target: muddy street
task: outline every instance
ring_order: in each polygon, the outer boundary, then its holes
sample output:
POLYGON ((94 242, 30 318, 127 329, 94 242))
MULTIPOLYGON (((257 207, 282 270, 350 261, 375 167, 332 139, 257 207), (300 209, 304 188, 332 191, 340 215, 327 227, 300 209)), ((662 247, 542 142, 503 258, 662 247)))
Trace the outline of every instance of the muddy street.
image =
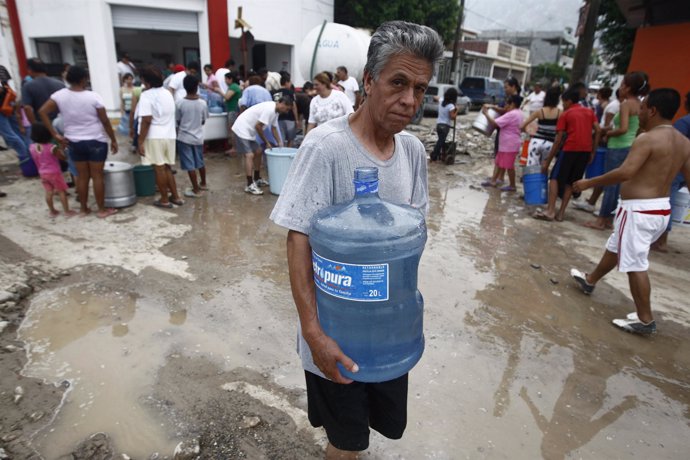
MULTIPOLYGON (((109 219, 48 217, 38 180, 16 178, 16 167, 0 175, 0 186, 9 195, 0 202, 0 450, 12 459, 128 458, 283 459, 322 458, 326 434, 308 425, 303 371, 295 350, 297 317, 290 293, 285 252, 285 232, 267 219, 277 197, 246 195, 240 160, 217 152, 207 155, 210 192, 170 211, 155 208, 147 197, 109 219), (108 435, 89 439, 95 432, 108 435)), ((608 234, 581 227, 588 214, 570 209, 563 223, 534 221, 519 195, 478 186, 493 167, 483 140, 467 133, 473 113, 463 117, 458 139, 467 151, 454 166, 430 165, 429 239, 420 266, 420 288, 425 300, 426 353, 410 375, 408 428, 402 441, 390 441, 374 433, 364 459, 637 458, 686 459, 690 424, 690 306, 690 229, 673 230, 668 253, 650 255, 651 296, 660 332, 647 339, 615 330, 610 320, 635 310, 624 274, 613 273, 587 298, 568 277, 571 266, 589 269, 600 257, 608 234)), ((422 138, 432 131, 434 119, 412 130, 422 138)), ((179 189, 189 184, 182 170, 176 175, 179 189)), ((127 152, 112 159, 135 161, 127 152)))

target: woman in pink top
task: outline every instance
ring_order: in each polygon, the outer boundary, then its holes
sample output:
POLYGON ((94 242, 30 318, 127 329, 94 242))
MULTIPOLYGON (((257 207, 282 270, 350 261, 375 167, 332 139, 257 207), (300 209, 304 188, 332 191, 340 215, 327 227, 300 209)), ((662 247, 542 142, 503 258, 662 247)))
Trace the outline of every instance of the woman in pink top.
POLYGON ((109 136, 111 143, 111 153, 116 154, 118 150, 117 142, 111 125, 106 113, 103 101, 100 95, 86 89, 88 77, 86 70, 78 66, 72 66, 68 71, 66 77, 70 87, 55 92, 38 111, 41 119, 52 135, 64 147, 69 146, 69 153, 77 169, 77 190, 83 216, 90 213, 88 202, 88 184, 93 178, 93 190, 99 210, 97 216, 102 219, 118 212, 114 209, 105 207, 104 167, 108 148, 107 141, 109 136), (64 137, 55 130, 49 117, 50 114, 58 110, 62 115, 64 126, 64 137))
POLYGON ((519 152, 521 145, 520 129, 523 117, 520 108, 519 110, 521 97, 513 95, 506 96, 505 113, 494 120, 489 114, 486 106, 482 108, 482 112, 490 123, 498 126, 500 129, 498 141, 498 152, 495 159, 496 168, 493 177, 488 181, 481 184, 484 186, 496 186, 498 180, 507 170, 510 182, 508 186, 501 187, 500 191, 512 192, 516 191, 515 160, 519 152))
POLYGON ((31 131, 31 139, 34 143, 30 145, 29 150, 35 164, 36 164, 45 192, 45 198, 52 218, 56 216, 60 213, 54 208, 53 201, 54 193, 58 194, 66 216, 71 217, 77 213, 69 208, 68 201, 66 192, 68 188, 63 176, 60 165, 59 159, 66 159, 61 149, 51 143, 52 137, 50 132, 42 123, 33 123, 31 131))

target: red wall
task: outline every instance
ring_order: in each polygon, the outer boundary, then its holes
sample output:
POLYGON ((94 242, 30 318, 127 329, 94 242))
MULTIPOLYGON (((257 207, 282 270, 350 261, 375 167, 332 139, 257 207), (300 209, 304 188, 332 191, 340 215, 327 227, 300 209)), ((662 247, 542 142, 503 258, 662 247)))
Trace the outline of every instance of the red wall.
MULTIPOLYGON (((690 89, 690 22, 678 24, 661 26, 644 27, 637 30, 632 56, 628 71, 640 70, 649 74, 651 88, 671 87, 679 91, 683 99, 690 89)), ((681 107, 676 118, 685 114, 682 103, 681 107)))
MULTIPOLYGON (((228 0, 207 0, 207 6, 209 26, 209 34, 211 58, 211 64, 215 70, 223 66, 226 60, 230 58, 230 54, 228 4, 228 0)), ((202 67, 205 64, 201 63, 202 67)))

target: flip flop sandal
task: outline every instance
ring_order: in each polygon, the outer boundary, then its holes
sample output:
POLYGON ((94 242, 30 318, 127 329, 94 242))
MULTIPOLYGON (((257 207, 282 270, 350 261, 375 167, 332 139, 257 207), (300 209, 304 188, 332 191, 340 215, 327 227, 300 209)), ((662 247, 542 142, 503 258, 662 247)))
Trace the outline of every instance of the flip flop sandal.
POLYGON ((505 192, 515 192, 516 190, 516 188, 511 186, 505 186, 500 188, 500 191, 505 192))
POLYGON ((162 208, 171 209, 173 208, 173 204, 169 202, 167 203, 163 203, 158 200, 157 200, 153 202, 153 204, 154 206, 162 208))
POLYGON ((536 211, 532 216, 534 219, 551 222, 551 221, 555 220, 542 212, 540 211, 536 211))

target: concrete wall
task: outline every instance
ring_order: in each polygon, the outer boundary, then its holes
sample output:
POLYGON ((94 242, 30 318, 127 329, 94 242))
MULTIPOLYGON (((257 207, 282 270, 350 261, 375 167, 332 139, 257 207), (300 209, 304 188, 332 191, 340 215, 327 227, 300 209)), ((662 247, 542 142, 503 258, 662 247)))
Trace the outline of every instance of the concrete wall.
POLYGON ((9 18, 5 3, 3 1, 0 5, 0 65, 4 66, 10 73, 16 89, 19 89, 20 76, 16 53, 13 40, 12 32, 9 26, 9 18))
MULTIPOLYGON (((27 55, 36 56, 35 39, 78 36, 84 37, 87 58, 90 70, 92 88, 103 97, 107 110, 111 113, 119 111, 118 84, 116 65, 117 60, 110 5, 125 5, 137 7, 143 6, 139 0, 53 0, 49 2, 42 0, 24 0, 17 3, 27 55), (94 71, 94 69, 106 69, 109 71, 94 71)), ((197 11, 199 15, 199 44, 202 60, 211 58, 208 40, 208 20, 205 12, 206 4, 205 0, 159 0, 150 6, 191 11, 197 11)))
MULTIPOLYGON (((210 61, 210 43, 206 0, 158 0, 146 3, 136 0, 21 0, 17 4, 26 51, 29 56, 36 56, 35 38, 48 38, 61 43, 64 61, 70 62, 70 37, 83 37, 90 70, 92 89, 103 96, 107 108, 110 113, 115 113, 119 110, 118 85, 116 66, 117 58, 111 10, 111 5, 120 5, 190 11, 198 13, 198 43, 190 46, 199 46, 201 65, 210 61)), ((288 62, 288 70, 292 73, 294 83, 299 86, 305 79, 299 72, 296 61, 302 39, 311 29, 319 25, 325 20, 333 22, 333 0, 228 0, 230 37, 239 38, 241 31, 233 28, 238 6, 243 6, 243 19, 251 25, 256 41, 267 44, 267 63, 271 70, 281 70, 283 60, 288 62)), ((141 54, 142 60, 154 50, 162 49, 163 45, 158 38, 147 33, 146 40, 130 40, 117 34, 122 49, 137 57, 141 54)), ((182 63, 181 47, 185 46, 189 37, 184 35, 179 39, 170 39, 168 43, 177 61, 182 63)), ((236 45, 230 50, 238 66, 243 60, 236 45)))

